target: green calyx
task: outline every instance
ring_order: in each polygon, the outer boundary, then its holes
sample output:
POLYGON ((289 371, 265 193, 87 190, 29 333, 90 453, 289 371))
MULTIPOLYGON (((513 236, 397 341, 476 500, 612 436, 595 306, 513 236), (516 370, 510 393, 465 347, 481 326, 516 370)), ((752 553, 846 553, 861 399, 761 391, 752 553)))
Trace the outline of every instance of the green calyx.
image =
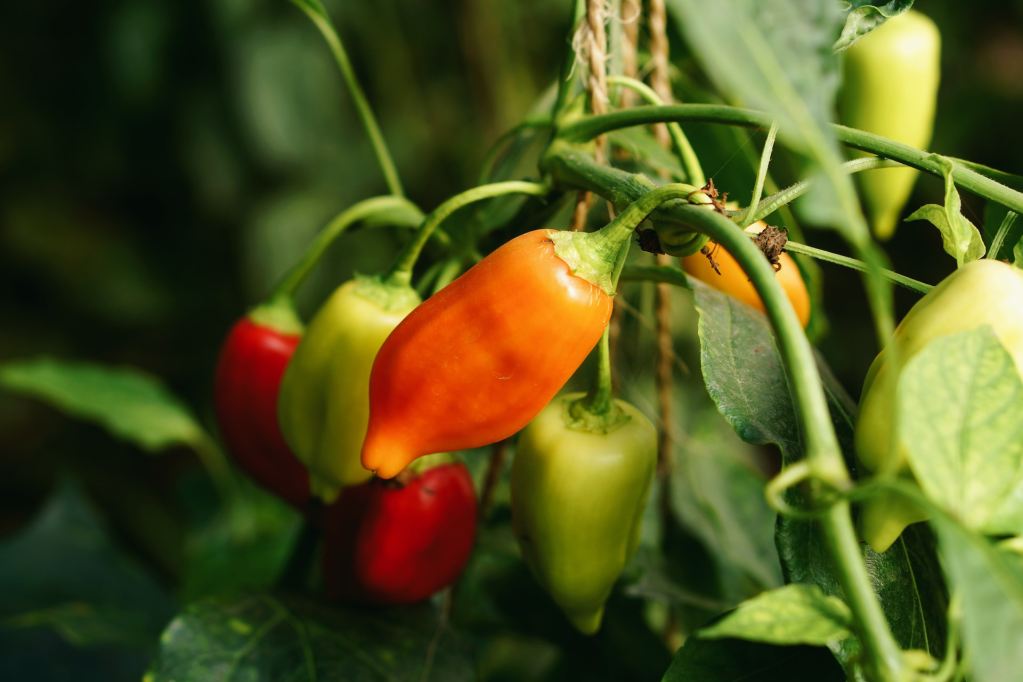
POLYGON ((632 203, 607 225, 598 231, 590 233, 551 230, 550 236, 555 246, 555 253, 568 264, 573 274, 586 280, 613 296, 617 285, 617 277, 624 260, 624 248, 633 232, 650 214, 664 203, 675 200, 703 204, 709 199, 703 192, 694 186, 681 183, 674 183, 654 188, 632 203))
POLYGON ((405 471, 418 476, 433 468, 458 462, 458 460, 452 453, 443 452, 424 456, 416 459, 407 466, 405 471))
POLYGON ((617 401, 610 401, 603 411, 597 412, 592 409, 592 398, 588 394, 580 397, 563 400, 562 416, 568 429, 596 434, 606 435, 611 433, 628 423, 631 418, 617 401))
POLYGON ((401 280, 396 281, 379 275, 368 275, 356 274, 354 278, 355 282, 355 293, 379 306, 384 311, 411 309, 420 303, 421 299, 417 292, 407 283, 401 280))
POLYGON ((293 301, 290 296, 281 296, 273 299, 256 307, 249 311, 248 318, 261 325, 286 334, 301 334, 304 330, 304 326, 295 309, 293 301))

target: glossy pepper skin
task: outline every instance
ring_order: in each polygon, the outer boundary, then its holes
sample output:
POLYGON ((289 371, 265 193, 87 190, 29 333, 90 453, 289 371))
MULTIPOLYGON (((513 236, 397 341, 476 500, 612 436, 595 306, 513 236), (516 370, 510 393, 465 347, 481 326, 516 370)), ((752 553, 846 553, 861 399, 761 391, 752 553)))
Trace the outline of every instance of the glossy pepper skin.
MULTIPOLYGON (((839 104, 842 120, 846 125, 875 133, 918 148, 926 148, 931 141, 940 75, 940 33, 932 20, 917 11, 910 10, 888 20, 878 28, 859 40, 844 53, 844 78, 839 104)), ((880 239, 887 239, 894 233, 900 214, 910 194, 918 173, 915 169, 900 167, 865 172, 858 177, 874 232, 880 239)))
MULTIPOLYGON (((705 255, 699 252, 681 258, 682 269, 689 275, 763 312, 765 309, 759 295, 742 269, 732 255, 719 245, 708 243, 708 247, 713 249, 712 256, 720 272, 716 272, 705 255)), ((806 327, 810 319, 811 307, 807 288, 797 265, 789 255, 783 252, 779 257, 779 267, 776 271, 776 276, 794 309, 802 325, 806 327)))
MULTIPOLYGON (((861 462, 869 471, 904 472, 907 468, 907 454, 902 443, 893 444, 896 388, 902 368, 916 354, 937 338, 989 325, 1015 361, 1017 370, 1023 379, 1023 271, 1002 262, 984 259, 966 264, 944 280, 917 303, 900 323, 891 342, 876 358, 869 370, 864 384, 855 436, 856 450, 861 462), (894 346, 898 351, 897 364, 889 361, 894 346)), ((878 553, 887 550, 908 524, 927 519, 924 511, 894 496, 877 496, 869 499, 861 507, 860 526, 863 537, 878 553)))
POLYGON ((277 399, 282 376, 301 338, 301 334, 280 330, 246 315, 233 326, 221 350, 215 374, 214 397, 219 428, 227 449, 240 468, 261 485, 296 507, 303 508, 310 500, 309 477, 305 468, 288 447, 281 434, 277 419, 277 399))
POLYGON ((375 278, 359 277, 340 286, 316 313, 295 353, 282 382, 278 405, 279 422, 285 439, 310 472, 313 493, 328 503, 334 501, 342 487, 367 481, 372 474, 360 464, 360 450, 367 425, 370 370, 377 352, 387 336, 420 301, 412 288, 387 285, 375 278))
POLYGON ((406 604, 421 601, 455 581, 468 561, 474 541, 477 515, 477 502, 470 473, 462 463, 447 463, 421 471, 405 484, 377 479, 344 489, 340 497, 326 512, 323 563, 323 575, 329 597, 376 604, 406 604))
POLYGON ((655 426, 633 406, 621 400, 614 401, 621 417, 607 429, 590 430, 573 418, 570 406, 583 394, 567 394, 552 401, 520 435, 511 475, 512 523, 524 558, 537 578, 575 627, 587 635, 598 631, 606 602, 614 583, 638 545, 641 518, 656 465, 657 437, 655 426))
POLYGON ((425 454, 478 447, 510 436, 525 426, 563 386, 598 341, 611 315, 612 299, 602 288, 572 273, 568 265, 556 253, 550 230, 535 230, 507 242, 417 308, 389 336, 377 355, 370 381, 370 418, 362 453, 362 464, 382 478, 392 478, 411 461, 425 454))

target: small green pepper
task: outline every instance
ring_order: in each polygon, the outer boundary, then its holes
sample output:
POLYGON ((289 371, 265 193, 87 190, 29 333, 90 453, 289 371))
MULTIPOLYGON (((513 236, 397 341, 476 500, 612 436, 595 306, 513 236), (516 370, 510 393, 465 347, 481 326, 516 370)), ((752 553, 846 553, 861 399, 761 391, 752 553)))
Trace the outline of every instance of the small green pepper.
POLYGON ((360 483, 370 478, 371 472, 361 467, 360 454, 367 427, 369 407, 369 377, 377 352, 390 333, 421 301, 411 287, 385 283, 378 278, 358 277, 339 287, 316 314, 291 359, 281 384, 278 406, 278 417, 284 438, 295 454, 308 467, 312 493, 329 503, 337 497, 341 487, 360 483))
POLYGON ((632 405, 617 399, 608 418, 594 418, 583 409, 583 393, 558 396, 521 432, 513 465, 511 481, 513 526, 525 559, 539 581, 577 629, 589 635, 599 630, 605 603, 617 578, 637 546, 642 515, 656 463, 657 437, 654 425, 632 405))
MULTIPOLYGON (((949 276, 917 303, 900 323, 891 342, 877 357, 869 369, 864 385, 855 436, 856 449, 860 460, 869 471, 893 473, 907 470, 907 454, 902 443, 893 443, 896 390, 901 371, 912 357, 937 338, 989 325, 1016 362, 1017 371, 1023 379, 1023 271, 998 261, 982 259, 967 264, 949 276), (897 362, 888 361, 895 354, 897 362)), ((924 511, 899 497, 886 494, 870 498, 861 507, 860 525, 862 537, 878 552, 886 550, 898 537, 907 525, 927 518, 924 511)))
MULTIPOLYGON (((845 52, 844 78, 839 105, 842 120, 846 125, 884 136, 917 148, 925 148, 930 143, 934 121, 940 73, 940 34, 935 24, 924 14, 911 10, 892 18, 857 42, 845 52)), ((859 180, 874 232, 880 239, 887 239, 894 233, 898 220, 918 174, 914 169, 899 167, 861 173, 859 180)))

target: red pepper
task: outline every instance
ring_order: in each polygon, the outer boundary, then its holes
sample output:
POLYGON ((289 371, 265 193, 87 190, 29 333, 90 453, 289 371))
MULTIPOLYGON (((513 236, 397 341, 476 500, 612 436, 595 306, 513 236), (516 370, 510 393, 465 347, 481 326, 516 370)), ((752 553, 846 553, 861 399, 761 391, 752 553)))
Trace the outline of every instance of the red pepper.
POLYGON ((611 315, 612 299, 603 288, 577 275, 555 250, 555 235, 572 234, 543 229, 531 231, 506 243, 410 313, 388 337, 375 358, 370 380, 370 418, 362 453, 362 465, 383 478, 394 477, 413 459, 429 453, 463 450, 495 442, 518 432, 550 401, 596 345, 611 315))
POLYGON ((304 508, 310 499, 308 473, 283 440, 277 421, 277 396, 283 373, 301 337, 295 328, 286 326, 282 329, 247 316, 237 322, 231 330, 221 351, 215 375, 215 406, 220 430, 228 451, 240 467, 258 483, 298 508, 304 508))
POLYGON ((406 604, 423 600, 456 580, 470 557, 476 529, 477 504, 472 481, 467 469, 462 463, 447 463, 426 470, 405 483, 376 479, 343 489, 339 500, 326 509, 324 534, 323 573, 328 597, 382 604, 406 604))

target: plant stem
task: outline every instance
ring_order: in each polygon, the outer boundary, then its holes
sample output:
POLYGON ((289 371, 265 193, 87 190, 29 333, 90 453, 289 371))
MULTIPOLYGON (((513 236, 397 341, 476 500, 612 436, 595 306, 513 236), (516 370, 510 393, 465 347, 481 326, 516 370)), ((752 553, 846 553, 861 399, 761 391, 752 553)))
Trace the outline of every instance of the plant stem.
MULTIPOLYGON (((863 261, 796 242, 788 241, 785 246, 785 250, 794 253, 805 255, 815 259, 839 265, 862 272, 869 272, 869 267, 863 261)), ((898 285, 921 294, 927 294, 933 286, 906 276, 888 269, 881 268, 880 272, 881 276, 898 285)))
MULTIPOLYGON (((758 202, 749 222, 751 223, 764 218, 805 194, 813 185, 812 179, 805 179, 764 198, 758 202)), ((840 167, 849 174, 870 170, 901 166, 897 161, 875 157, 866 157, 844 162, 840 167)))
MULTIPOLYGON (((604 133, 621 128, 674 121, 718 123, 748 127, 769 128, 773 121, 769 114, 760 111, 722 105, 694 104, 635 107, 597 116, 588 116, 563 126, 559 131, 559 136, 566 141, 582 142, 604 133)), ((942 164, 935 155, 875 134, 832 123, 831 129, 839 141, 853 148, 887 158, 939 177, 943 177, 942 164)), ((978 195, 996 202, 1014 211, 1023 213, 1023 194, 974 170, 961 162, 951 160, 953 167, 952 176, 957 185, 978 195)))
POLYGON ((294 4, 306 14, 319 30, 328 44, 354 102, 359 116, 370 140, 390 193, 397 196, 404 195, 403 188, 394 164, 375 117, 362 88, 355 74, 346 51, 325 10, 318 0, 314 4, 308 1, 292 0, 294 4))
MULTIPOLYGON (((692 184, 701 187, 707 182, 700 161, 678 122, 671 122, 666 125, 674 147, 682 162, 683 168, 686 174, 686 180, 692 184)), ((663 101, 654 90, 642 82, 635 79, 623 76, 608 76, 608 84, 627 88, 636 93, 644 100, 653 105, 662 105, 663 101)))
POLYGON ((770 127, 765 141, 751 200, 739 224, 743 229, 755 221, 754 212, 761 199, 765 181, 768 171, 779 126, 775 123, 770 127))
POLYGON ((384 196, 367 199, 357 203, 335 216, 317 235, 299 262, 291 268, 275 289, 270 300, 277 300, 287 297, 292 297, 298 288, 316 266, 332 243, 354 224, 381 214, 389 213, 388 224, 396 226, 413 228, 421 224, 423 216, 419 208, 403 197, 395 196, 384 196))
MULTIPOLYGON (((1005 258, 1011 259, 1012 253, 1002 254, 1007 237, 1011 231, 1018 217, 1017 212, 1009 211, 1004 217, 998 230, 992 240, 986 257, 994 259, 1005 258)), ((1014 248, 1015 244, 1008 244, 1008 249, 1010 252, 1014 248)))
POLYGON ((576 29, 586 12, 586 0, 574 0, 567 42, 568 47, 565 51, 565 56, 561 66, 556 97, 551 118, 556 125, 567 105, 569 92, 574 82, 576 54, 573 43, 576 29))
POLYGON ((490 198, 510 194, 523 194, 535 196, 545 196, 549 190, 548 184, 524 181, 506 181, 479 186, 456 195, 443 203, 428 215, 417 232, 415 238, 402 250, 389 272, 385 277, 386 281, 400 285, 408 285, 411 281, 413 268, 424 246, 436 229, 452 214, 464 206, 490 198))

